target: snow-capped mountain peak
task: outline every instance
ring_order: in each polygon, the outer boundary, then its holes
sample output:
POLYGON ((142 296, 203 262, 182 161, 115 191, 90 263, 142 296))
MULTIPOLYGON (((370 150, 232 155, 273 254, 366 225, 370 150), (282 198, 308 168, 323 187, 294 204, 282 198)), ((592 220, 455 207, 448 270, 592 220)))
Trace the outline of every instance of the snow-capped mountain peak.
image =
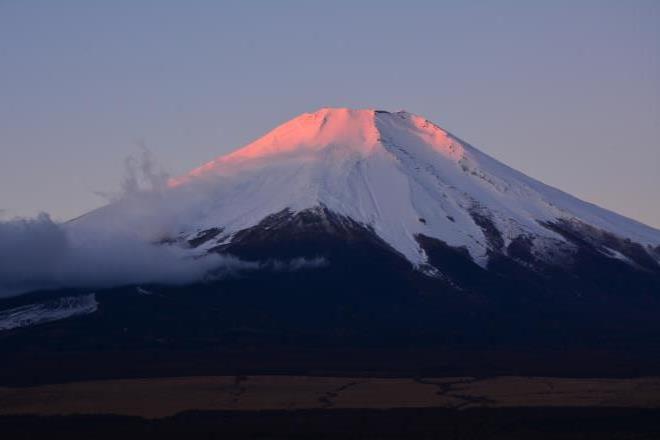
MULTIPOLYGON (((321 207, 367 227, 417 267, 423 267, 429 259, 418 241, 420 236, 435 238, 453 247, 465 247, 474 261, 485 267, 492 253, 505 253, 513 241, 525 239, 536 257, 545 260, 555 259, 571 247, 558 225, 569 226, 574 229, 589 228, 590 234, 604 234, 614 240, 628 240, 639 245, 657 262, 660 231, 575 198, 528 177, 497 161, 420 116, 404 112, 393 113, 370 109, 323 108, 313 113, 305 113, 283 124, 245 147, 213 160, 183 176, 171 180, 163 197, 169 200, 167 211, 176 234, 190 238, 206 230, 223 231, 204 245, 209 248, 220 243, 230 243, 237 232, 256 226, 268 216, 287 210, 294 213, 321 207), (549 247, 560 252, 548 252, 549 247)), ((121 213, 122 220, 128 224, 140 220, 121 213)), ((622 253, 613 243, 613 252, 622 253)))
POLYGON ((281 156, 302 155, 338 147, 367 156, 375 150, 382 147, 382 138, 383 129, 387 132, 406 131, 410 134, 419 136, 424 141, 441 153, 458 159, 463 155, 460 143, 452 141, 446 132, 423 118, 403 111, 395 114, 371 109, 323 108, 315 112, 303 114, 279 126, 264 136, 244 147, 209 162, 193 170, 187 175, 171 180, 171 185, 176 186, 192 178, 226 172, 227 165, 236 165, 245 161, 261 159, 271 159, 281 156), (385 116, 394 116, 401 121, 407 121, 403 124, 391 125, 396 120, 385 116), (380 124, 390 124, 389 129, 380 124))

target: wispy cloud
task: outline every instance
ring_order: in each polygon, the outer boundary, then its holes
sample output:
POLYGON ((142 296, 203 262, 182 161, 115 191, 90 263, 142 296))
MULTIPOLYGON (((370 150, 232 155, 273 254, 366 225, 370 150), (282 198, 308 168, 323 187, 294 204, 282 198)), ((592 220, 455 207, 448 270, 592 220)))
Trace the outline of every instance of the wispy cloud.
POLYGON ((182 246, 153 243, 158 237, 172 232, 162 208, 167 203, 163 202, 161 191, 165 189, 168 175, 159 169, 150 151, 142 144, 139 156, 125 159, 125 170, 120 192, 102 195, 113 204, 125 205, 127 209, 141 209, 139 225, 126 227, 117 218, 104 218, 104 212, 97 213, 99 220, 93 228, 77 228, 70 224, 55 223, 48 214, 43 213, 34 218, 18 218, 0 221, 0 296, 14 295, 38 289, 68 287, 104 287, 140 283, 186 283, 202 279, 211 273, 225 274, 250 265, 232 257, 217 255, 197 255, 182 246))
MULTIPOLYGON (((218 182, 201 184, 184 193, 179 189, 173 192, 167 187, 168 175, 158 167, 150 151, 143 145, 138 156, 126 159, 124 176, 118 192, 101 194, 110 202, 110 209, 101 208, 71 222, 57 223, 44 213, 34 218, 22 218, 0 221, 0 297, 14 295, 36 290, 69 287, 81 287, 98 288, 147 283, 184 284, 209 278, 221 278, 245 270, 291 271, 323 267, 327 262, 321 258, 309 259, 298 258, 289 261, 267 260, 260 262, 245 262, 229 255, 208 254, 186 247, 185 242, 163 240, 178 236, 181 206, 200 206, 199 202, 186 205, 193 199, 212 200, 218 182)), ((195 215, 196 209, 184 209, 188 215, 195 215)))

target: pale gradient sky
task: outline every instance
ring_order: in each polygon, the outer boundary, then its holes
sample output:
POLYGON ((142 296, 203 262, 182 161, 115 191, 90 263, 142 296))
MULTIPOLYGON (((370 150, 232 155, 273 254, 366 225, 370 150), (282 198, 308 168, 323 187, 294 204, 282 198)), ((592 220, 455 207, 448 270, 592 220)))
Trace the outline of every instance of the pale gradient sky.
POLYGON ((47 211, 60 220, 71 218, 104 203, 94 192, 116 190, 122 177, 122 161, 144 142, 166 170, 175 176, 242 145, 300 113, 328 106, 405 110, 422 115, 507 164, 562 190, 660 228, 660 2, 656 1, 343 1, 63 1, 0 0, 0 209, 4 218, 47 211))

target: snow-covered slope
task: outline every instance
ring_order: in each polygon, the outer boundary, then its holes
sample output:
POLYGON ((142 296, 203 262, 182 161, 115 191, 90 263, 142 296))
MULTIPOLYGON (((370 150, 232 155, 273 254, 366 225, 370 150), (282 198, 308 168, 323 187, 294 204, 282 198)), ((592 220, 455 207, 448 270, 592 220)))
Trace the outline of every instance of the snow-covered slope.
POLYGON ((94 313, 98 308, 98 304, 94 293, 91 294, 71 297, 63 297, 43 303, 31 304, 10 309, 0 311, 0 331, 9 330, 22 327, 27 327, 39 324, 65 319, 76 316, 94 313))
MULTIPOLYGON (((439 239, 454 247, 464 246, 477 264, 485 266, 492 251, 506 252, 506 246, 519 237, 529 238, 537 255, 543 259, 548 246, 570 246, 561 235, 548 225, 560 221, 640 244, 657 262, 660 231, 578 199, 517 172, 450 134, 422 117, 405 112, 392 113, 381 111, 324 108, 318 111, 301 115, 284 124, 252 143, 230 154, 220 157, 181 177, 171 180, 167 188, 151 196, 147 204, 144 199, 126 200, 96 211, 70 224, 71 231, 96 231, 121 225, 128 230, 143 231, 151 241, 174 237, 195 238, 200 231, 214 230, 222 231, 195 251, 199 253, 220 243, 231 242, 234 233, 259 224, 266 216, 288 209, 294 212, 321 206, 371 228, 381 238, 416 266, 424 265, 428 258, 415 236, 422 235, 439 239), (494 226, 499 237, 495 242, 486 232, 494 226)), ((626 258, 613 249, 612 258, 626 258)))

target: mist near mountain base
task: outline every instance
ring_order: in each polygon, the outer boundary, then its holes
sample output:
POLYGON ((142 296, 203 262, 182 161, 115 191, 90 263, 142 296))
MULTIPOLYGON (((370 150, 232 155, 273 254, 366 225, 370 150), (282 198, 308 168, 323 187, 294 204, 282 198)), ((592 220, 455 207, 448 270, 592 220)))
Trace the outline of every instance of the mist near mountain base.
POLYGON ((72 288, 102 288, 143 283, 184 284, 207 279, 222 278, 244 270, 289 271, 320 267, 328 263, 321 259, 306 260, 302 258, 286 261, 245 262, 231 256, 215 254, 196 254, 180 244, 156 243, 157 239, 165 237, 172 232, 171 216, 164 214, 172 200, 165 196, 168 175, 157 167, 149 150, 142 146, 141 156, 126 159, 124 176, 119 193, 97 193, 111 203, 127 205, 127 209, 139 209, 140 224, 125 225, 120 221, 110 220, 98 230, 86 231, 82 234, 74 234, 66 223, 56 223, 48 214, 43 213, 33 218, 18 218, 0 221, 0 297, 13 296, 41 289, 72 288))
POLYGON ((200 258, 191 258, 179 247, 167 245, 156 245, 119 235, 110 235, 98 241, 83 243, 75 243, 63 226, 54 222, 46 213, 33 218, 0 222, 0 296, 10 296, 36 290, 69 287, 84 287, 97 288, 142 283, 181 284, 203 279, 211 272, 225 273, 236 270, 252 268, 250 264, 229 256, 211 255, 200 258))

